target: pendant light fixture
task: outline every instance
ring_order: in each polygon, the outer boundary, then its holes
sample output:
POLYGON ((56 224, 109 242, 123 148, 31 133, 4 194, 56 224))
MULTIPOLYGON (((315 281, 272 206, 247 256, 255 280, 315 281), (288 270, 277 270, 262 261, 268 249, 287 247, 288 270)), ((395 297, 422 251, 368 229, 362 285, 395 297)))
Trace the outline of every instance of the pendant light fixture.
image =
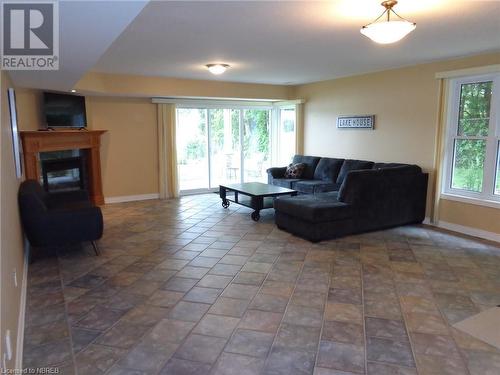
POLYGON ((227 64, 207 64, 206 66, 207 68, 212 74, 217 75, 223 74, 230 66, 227 64))
POLYGON ((375 42, 382 44, 390 44, 399 41, 416 28, 416 24, 408 21, 397 14, 392 8, 398 3, 396 0, 388 0, 381 3, 385 10, 375 21, 361 28, 360 32, 375 42), (391 13, 398 17, 395 19, 391 19, 391 13), (380 19, 384 20, 379 21, 380 19))

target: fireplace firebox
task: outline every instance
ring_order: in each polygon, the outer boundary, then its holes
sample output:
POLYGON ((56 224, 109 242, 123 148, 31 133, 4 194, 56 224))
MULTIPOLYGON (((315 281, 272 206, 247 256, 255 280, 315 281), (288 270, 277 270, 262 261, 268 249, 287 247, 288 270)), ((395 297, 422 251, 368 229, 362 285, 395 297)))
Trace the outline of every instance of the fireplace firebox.
POLYGON ((41 181, 46 191, 51 192, 79 190, 83 190, 87 189, 87 180, 85 154, 82 150, 67 151, 45 152, 40 154, 41 164, 41 181))

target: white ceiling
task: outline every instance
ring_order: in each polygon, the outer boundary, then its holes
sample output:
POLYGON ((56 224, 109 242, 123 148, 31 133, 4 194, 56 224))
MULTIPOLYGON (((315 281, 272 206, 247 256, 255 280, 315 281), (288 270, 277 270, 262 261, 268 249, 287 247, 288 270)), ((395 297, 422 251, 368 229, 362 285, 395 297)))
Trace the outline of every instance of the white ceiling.
POLYGON ((296 84, 352 75, 495 50, 500 50, 500 1, 414 0, 401 0, 395 9, 401 16, 417 23, 417 30, 395 45, 377 45, 359 33, 359 27, 374 20, 383 10, 379 0, 331 0, 327 1, 219 1, 191 2, 155 1, 149 3, 99 60, 92 70, 103 72, 199 79, 216 79, 228 81, 285 84, 296 84), (207 72, 203 65, 215 62, 229 63, 233 67, 222 76, 216 77, 207 72))
POLYGON ((35 88, 66 91, 71 89, 76 83, 97 61, 109 47, 113 41, 117 38, 146 5, 149 0, 125 1, 82 1, 64 0, 59 2, 60 54, 59 58, 60 66, 59 70, 53 71, 10 71, 11 77, 16 86, 35 88))
POLYGON ((60 70, 51 72, 35 71, 12 71, 11 76, 17 86, 59 90, 68 90, 88 71, 199 79, 215 79, 224 81, 287 84, 296 84, 358 74, 490 51, 500 51, 500 1, 414 0, 401 0, 395 9, 399 14, 417 23, 417 29, 406 38, 393 45, 377 45, 359 33, 359 27, 374 20, 383 10, 378 0, 282 1, 152 1, 145 0, 121 1, 82 1, 60 0, 60 70), (215 62, 229 63, 233 66, 224 75, 216 77, 208 73, 203 64, 215 62))

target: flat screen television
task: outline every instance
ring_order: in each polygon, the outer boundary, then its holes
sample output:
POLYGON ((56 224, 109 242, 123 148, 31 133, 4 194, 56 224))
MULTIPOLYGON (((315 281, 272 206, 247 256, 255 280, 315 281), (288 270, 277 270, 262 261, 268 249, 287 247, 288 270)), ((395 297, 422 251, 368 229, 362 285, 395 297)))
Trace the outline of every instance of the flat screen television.
POLYGON ((85 97, 76 95, 53 93, 44 92, 44 111, 47 128, 54 128, 58 127, 71 128, 86 128, 86 118, 85 97))

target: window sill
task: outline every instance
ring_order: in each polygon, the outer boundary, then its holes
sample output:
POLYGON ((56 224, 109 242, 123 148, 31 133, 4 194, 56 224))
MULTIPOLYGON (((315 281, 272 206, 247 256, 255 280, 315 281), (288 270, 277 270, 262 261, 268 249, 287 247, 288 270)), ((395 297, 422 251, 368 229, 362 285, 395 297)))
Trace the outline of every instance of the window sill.
POLYGON ((500 201, 486 200, 456 195, 451 194, 447 193, 442 193, 440 196, 441 200, 442 199, 460 202, 470 204, 500 209, 500 201))

